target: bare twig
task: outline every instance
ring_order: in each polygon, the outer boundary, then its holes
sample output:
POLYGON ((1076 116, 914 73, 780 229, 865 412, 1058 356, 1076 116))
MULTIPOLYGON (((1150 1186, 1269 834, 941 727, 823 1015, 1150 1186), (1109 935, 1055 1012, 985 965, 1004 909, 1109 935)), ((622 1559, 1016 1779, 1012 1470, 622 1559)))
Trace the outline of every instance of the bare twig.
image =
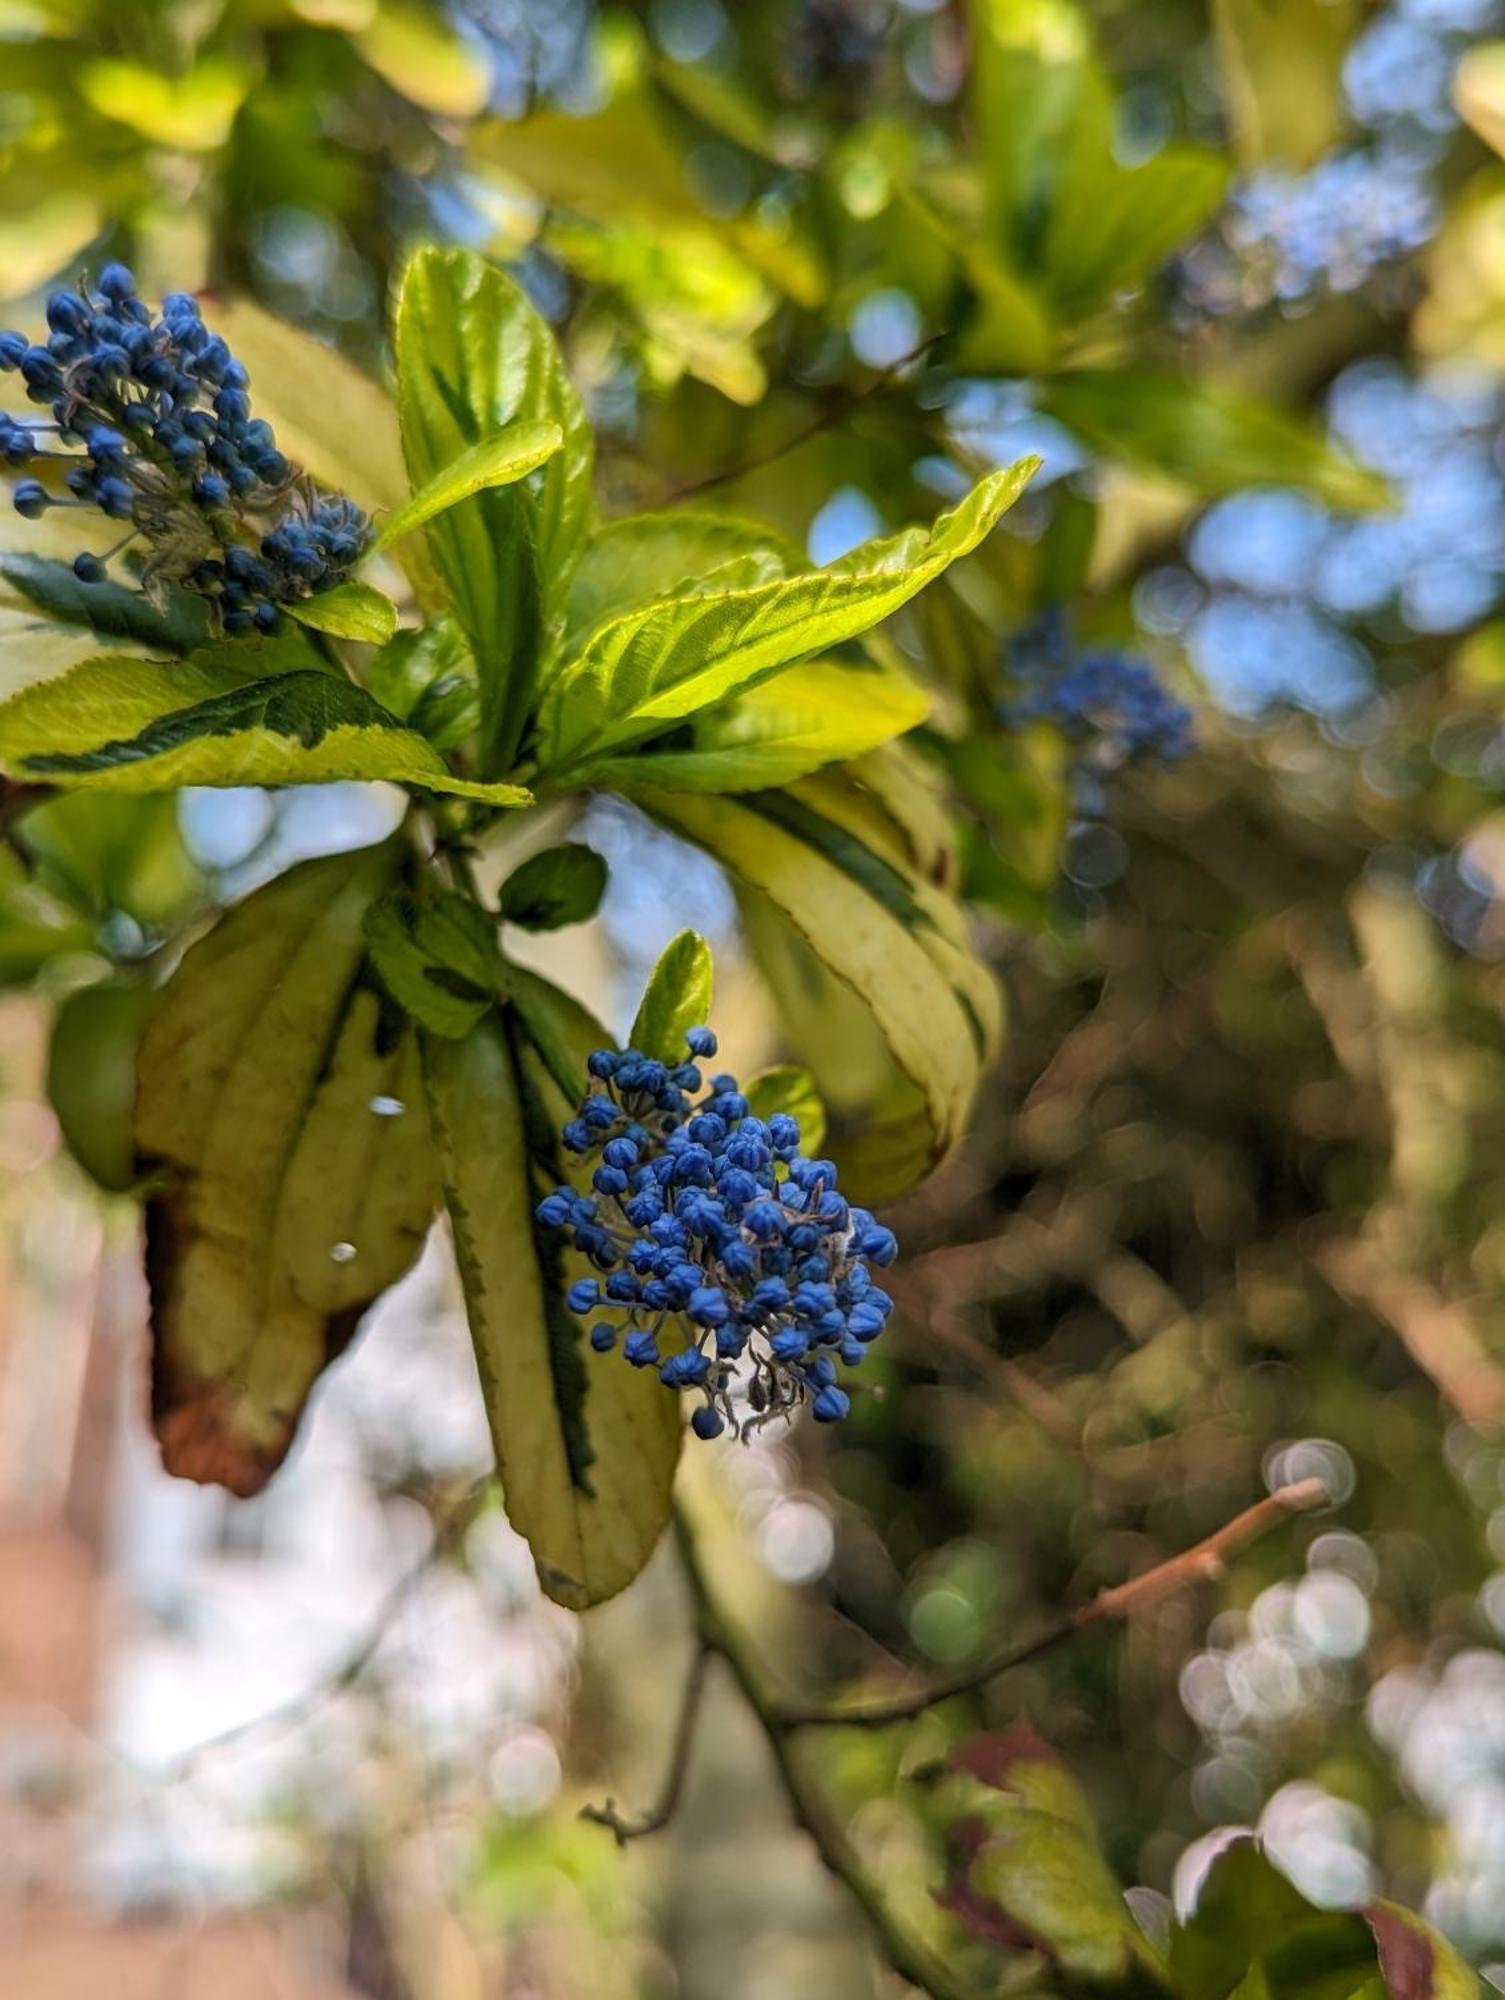
POLYGON ((844 1726, 873 1728, 913 1719, 940 1702, 977 1690, 1002 1672, 1034 1659, 1092 1625, 1123 1620, 1196 1583, 1212 1580, 1221 1575, 1230 1556, 1254 1541, 1287 1516, 1317 1507, 1330 1497, 1321 1479, 1311 1478, 1286 1486, 1250 1507, 1200 1543, 1120 1585, 1106 1589, 1029 1640, 994 1654, 982 1665, 896 1697, 871 1702, 817 1706, 779 1705, 776 1718, 784 1729, 844 1726))
POLYGON ((619 1846, 661 1830, 671 1821, 685 1782, 712 1649, 704 1638, 698 1637, 682 1696, 666 1777, 657 1803, 646 1815, 634 1820, 623 1818, 610 1797, 601 1806, 587 1805, 581 1809, 579 1818, 610 1829, 619 1846))
POLYGON ((905 370, 947 336, 944 329, 932 334, 880 371, 868 385, 837 395, 808 423, 778 443, 731 466, 672 488, 664 495, 660 504, 670 505, 732 483, 783 458, 811 440, 835 427, 864 404, 886 391, 905 370))

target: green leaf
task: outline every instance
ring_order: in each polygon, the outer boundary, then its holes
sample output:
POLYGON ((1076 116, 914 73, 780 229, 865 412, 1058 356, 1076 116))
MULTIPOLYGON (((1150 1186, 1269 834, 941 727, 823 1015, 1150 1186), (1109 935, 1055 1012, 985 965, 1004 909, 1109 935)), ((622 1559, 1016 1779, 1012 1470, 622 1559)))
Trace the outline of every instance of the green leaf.
POLYGON ((730 872, 749 917, 754 947, 784 1000, 784 1028, 833 1104, 831 1053, 822 1031, 829 1016, 817 973, 829 974, 857 1022, 841 1019, 834 1059, 839 1064, 853 1035, 871 1035, 882 1053, 881 1076, 894 1087, 879 1104, 863 1100, 862 1141, 842 1149, 843 1164, 871 1200, 897 1193, 922 1176, 960 1137, 983 1069, 995 1050, 1001 1026, 1001 999, 991 976, 972 954, 961 909, 914 869, 897 836, 888 831, 882 802, 850 773, 839 769, 786 790, 711 800, 639 786, 630 795, 664 826, 710 852, 730 872))
POLYGON ((102 1189, 112 1192, 126 1192, 136 1183, 133 1132, 137 1053, 145 1023, 155 1001, 153 990, 138 980, 119 980, 77 989, 64 999, 54 1019, 48 1054, 47 1092, 64 1139, 74 1159, 102 1189))
POLYGON ((820 660, 802 664, 693 719, 690 749, 671 749, 606 760, 594 775, 603 783, 644 782, 687 791, 713 793, 758 790, 782 785, 832 764, 848 761, 920 724, 929 709, 929 695, 904 673, 858 656, 846 661, 820 660))
POLYGON ((572 580, 568 606, 566 643, 574 649, 598 624, 645 603, 714 587, 713 579, 726 573, 729 565, 741 563, 740 580, 748 584, 810 570, 801 551, 765 526, 731 517, 687 512, 632 515, 606 524, 585 546, 572 580))
POLYGON ((1066 1767, 1027 1722, 965 1739, 951 1754, 955 1776, 945 1782, 933 1808, 952 1822, 968 1826, 976 1850, 962 1879, 952 1882, 938 1900, 980 1933, 1033 1944, 1070 1976, 1097 1981, 1123 1981, 1135 1961, 1154 1964, 1153 1955, 1103 1858, 1091 1808, 1066 1767))
POLYGON ((713 964, 709 945, 701 935, 687 929, 676 936, 663 951, 646 985, 629 1038, 629 1046, 672 1067, 689 1059, 685 1041, 686 1031, 709 1022, 713 988, 713 964))
POLYGON ((374 645, 384 644, 396 632, 397 608, 385 594, 364 583, 352 580, 289 605, 286 609, 298 623, 329 635, 374 645))
POLYGON ((437 752, 415 732, 403 728, 360 687, 311 669, 253 679, 236 664, 241 649, 232 643, 169 666, 131 657, 104 655, 83 662, 56 679, 25 689, 0 706, 0 766, 20 778, 138 793, 201 786, 320 783, 338 779, 384 780, 503 805, 525 805, 530 795, 517 786, 476 784, 453 776, 437 752))
POLYGON ((602 625, 550 685, 540 712, 541 760, 549 768, 580 764, 655 733, 665 725, 746 689, 819 651, 829 650, 878 624, 979 543, 1018 496, 1039 462, 1031 458, 987 478, 929 529, 915 528, 865 544, 825 569, 708 595, 691 592, 640 607, 602 625))
POLYGON ((1450 1943, 1420 1917, 1394 1903, 1379 1902, 1364 1910, 1364 1918, 1375 1938, 1383 1980, 1391 2000, 1475 2000, 1481 1989, 1477 1975, 1450 1943))
MULTIPOLYGON (((618 1355, 591 1355, 564 1300, 571 1274, 558 1245, 535 1224, 534 1206, 547 1190, 567 1178, 557 1131, 573 1107, 530 1042, 524 1021, 511 1012, 486 1017, 463 1041, 425 1039, 425 1069, 451 1224, 506 1509, 513 1526, 529 1541, 544 1590, 558 1602, 580 1610, 620 1591, 643 1567, 666 1523, 681 1434, 678 1401, 649 1370, 631 1370, 618 1355)), ((552 1013, 551 1038, 574 1051, 575 1096, 583 1086, 587 1052, 610 1041, 581 1008, 534 980, 529 1008, 552 1013)))
MULTIPOLYGON (((0 298, 22 299, 78 258, 101 231, 105 221, 98 201, 82 188, 62 188, 40 195, 19 189, 12 174, 0 186, 0 298)), ((7 43, 8 61, 16 44, 7 43)))
POLYGON ((399 631, 367 665, 364 678, 367 689, 394 717, 408 724, 439 749, 454 748, 473 733, 479 722, 479 701, 474 662, 466 640, 452 619, 440 618, 419 628, 399 631))
POLYGON ((1175 1985, 1187 2000, 1225 2000, 1255 1964, 1261 1965, 1271 1993, 1279 2000, 1300 2000, 1317 1982, 1331 1980, 1335 1991, 1348 1996, 1374 1978, 1377 1966, 1375 1942, 1362 1918, 1353 1913, 1317 1910, 1274 1866, 1251 1838, 1233 1840, 1214 1860, 1202 1884, 1194 1913, 1172 1933, 1170 1963, 1175 1985))
POLYGON ((0 576, 27 600, 61 623, 85 628, 105 638, 131 642, 166 653, 186 653, 205 643, 210 635, 210 619, 206 603, 182 591, 172 591, 161 609, 142 592, 111 581, 86 585, 77 578, 70 564, 19 552, 0 553, 0 576))
POLYGON ((1217 495, 1260 484, 1301 487, 1337 509, 1368 511, 1386 506, 1391 498, 1385 482, 1329 445, 1315 429, 1299 419, 1231 389, 1142 371, 1082 371, 1054 378, 1043 389, 1041 406, 1075 431, 1096 451, 1184 484, 1202 495, 1217 495))
POLYGON ((500 897, 501 916, 507 921, 535 931, 551 930, 588 920, 598 908, 607 883, 608 870, 605 860, 593 849, 581 843, 563 843, 530 856, 503 884, 500 897))
POLYGON ((458 1038, 466 1034, 497 1000, 502 970, 494 920, 468 898, 428 885, 419 894, 403 888, 383 898, 366 913, 365 937, 377 973, 389 993, 423 1028, 436 1035, 458 1038))
POLYGON ((1056 194, 1042 250, 1043 271, 1049 297, 1063 319, 1079 318, 1108 304, 1123 288, 1143 282, 1210 219, 1221 203, 1228 179, 1227 164, 1215 153, 1191 146, 1170 145, 1136 168, 1119 166, 1107 142, 1100 154, 1069 163, 1056 194))
POLYGON ((140 1053, 136 1129, 140 1170, 157 1180, 147 1208, 147 1266, 152 1299, 154 1419, 168 1471, 249 1494, 260 1490, 287 1453, 305 1399, 320 1371, 346 1346, 367 1306, 409 1268, 423 1244, 436 1201, 436 1176, 415 1035, 383 1002, 366 972, 362 925, 366 910, 389 886, 402 857, 399 845, 304 863, 250 896, 190 950, 158 1000, 140 1053))
POLYGON ((1249 168, 1273 162, 1294 171, 1312 167, 1335 144, 1342 130, 1342 68, 1347 49, 1363 18, 1362 0, 1327 0, 1318 8, 1306 0, 1212 0, 1218 56, 1236 152, 1242 166, 1249 168))
POLYGON ((563 448, 563 434, 557 422, 519 422, 471 447, 433 478, 402 507, 383 522, 369 552, 377 555, 465 498, 481 491, 516 483, 563 448))
POLYGON ((591 510, 592 441, 589 425, 548 328, 513 280, 468 252, 422 249, 408 264, 398 295, 395 337, 403 444, 413 488, 421 492, 459 457, 518 422, 555 424, 563 436, 563 447, 521 485, 477 491, 428 524, 428 539, 457 615, 475 653, 481 692, 482 771, 495 776, 511 766, 536 687, 561 638, 573 566, 588 529, 591 510))
POLYGON ((826 1109, 810 1072, 798 1066, 784 1065, 770 1068, 751 1078, 744 1088, 751 1115, 766 1120, 777 1112, 795 1117, 800 1127, 801 1148, 808 1155, 818 1154, 826 1135, 826 1109))

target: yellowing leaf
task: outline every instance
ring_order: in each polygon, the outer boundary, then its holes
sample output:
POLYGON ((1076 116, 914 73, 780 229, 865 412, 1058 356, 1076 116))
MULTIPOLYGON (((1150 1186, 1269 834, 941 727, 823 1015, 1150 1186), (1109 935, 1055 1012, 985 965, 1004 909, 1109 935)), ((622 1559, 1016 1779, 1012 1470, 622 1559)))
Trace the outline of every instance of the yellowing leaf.
POLYGON ((1465 52, 1455 73, 1453 87, 1454 101, 1461 116, 1495 152, 1505 154, 1505 41, 1491 41, 1477 44, 1465 52))
MULTIPOLYGON (((650 1370, 633 1370, 617 1355, 590 1354, 564 1299, 569 1279, 559 1247, 534 1221, 534 1205, 567 1174, 558 1149, 558 1122, 571 1111, 550 1066, 534 1050, 520 1015, 488 1016, 464 1041, 426 1040, 424 1061, 445 1192, 507 1514, 532 1549, 543 1588, 556 1600, 578 1610, 612 1595, 633 1580, 665 1526, 681 1434, 678 1400, 650 1370)), ((576 1089, 584 1088, 586 1055, 607 1040, 586 1013, 541 981, 532 981, 529 1008, 552 1016, 551 1040, 572 1052, 576 1089)))
MULTIPOLYGON (((712 799, 638 786, 630 794, 654 817, 722 862, 752 913, 763 912, 850 995, 854 1010, 884 1050, 887 1075, 898 1085, 878 1114, 864 1118, 861 1141, 841 1156, 868 1198, 897 1193, 923 1175, 960 1136, 982 1071, 995 1050, 1001 1026, 1001 1001, 991 975, 972 954, 960 909, 905 864, 897 844, 887 847, 871 827, 882 811, 845 772, 831 772, 796 789, 712 799)), ((802 1042, 804 1015, 819 1016, 795 970, 785 1014, 790 1039, 826 1084, 821 1048, 802 1042)), ((753 938, 766 965, 760 924, 753 938)))
POLYGON ((1362 0, 1232 0, 1212 0, 1218 54, 1238 158, 1246 168, 1272 162, 1297 170, 1313 166, 1338 139, 1342 118, 1342 61, 1363 17, 1362 0))
POLYGON ((393 782, 507 806, 525 805, 531 795, 516 786, 481 784, 455 777, 429 743, 391 718, 362 688, 319 670, 300 670, 257 677, 253 653, 246 669, 238 664, 239 647, 230 644, 169 664, 122 655, 92 656, 58 677, 23 690, 0 706, 0 767, 21 778, 121 792, 160 792, 190 785, 221 786, 302 784, 344 779, 393 782))
POLYGON ((247 898, 190 951, 160 997, 141 1048, 136 1123, 140 1167, 159 1182, 147 1207, 147 1266, 152 1298, 154 1419, 168 1471, 248 1495, 260 1489, 282 1461, 313 1380, 349 1341, 366 1306, 408 1269, 422 1245, 436 1201, 436 1177, 414 1035, 387 1019, 377 992, 361 978, 364 911, 392 880, 400 853, 391 845, 304 864, 247 898))

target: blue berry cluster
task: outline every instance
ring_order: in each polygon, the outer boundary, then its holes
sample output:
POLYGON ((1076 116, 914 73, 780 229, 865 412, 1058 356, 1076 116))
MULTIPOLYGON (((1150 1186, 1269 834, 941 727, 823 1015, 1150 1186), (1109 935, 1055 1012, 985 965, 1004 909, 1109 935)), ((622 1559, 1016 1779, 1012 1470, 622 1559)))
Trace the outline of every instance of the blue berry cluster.
POLYGON ((634 1051, 599 1050, 588 1059, 593 1085, 562 1135, 569 1152, 598 1158, 591 1196, 562 1185, 538 1205, 538 1221, 561 1232, 605 1277, 584 1277, 570 1287, 568 1305, 576 1314, 610 1313, 591 1327, 591 1346, 608 1352, 625 1331, 624 1358, 635 1367, 655 1367, 664 1385, 702 1393, 691 1427, 702 1440, 718 1437, 729 1424, 742 1434, 808 1401, 817 1421, 836 1422, 849 1412, 849 1394, 838 1384, 836 1362, 856 1366, 889 1317, 893 1301, 873 1282, 869 1267, 890 1265, 898 1252, 894 1234, 841 1196, 833 1163, 801 1155, 799 1123, 787 1113, 758 1119, 730 1074, 703 1080, 697 1059, 715 1056, 717 1039, 703 1026, 687 1033, 690 1059, 674 1068, 634 1051), (732 1394, 743 1382, 751 1415, 738 1424, 732 1394), (672 1352, 659 1345, 672 1327, 672 1352))
POLYGON ((1072 653, 1060 612, 1052 609, 1010 644, 1007 663, 1022 690, 1001 706, 1001 719, 1013 726, 1042 719, 1052 722, 1074 741, 1092 743, 1097 765, 1109 768, 1132 760, 1156 757, 1170 761, 1186 756, 1193 746, 1193 719, 1190 709, 1168 693, 1147 661, 1118 651, 1072 653))
MULTIPOLYGON (((33 344, 20 332, 0 332, 0 370, 18 372, 31 402, 47 408, 52 422, 42 425, 0 414, 0 460, 14 469, 58 461, 71 502, 60 499, 35 475, 16 482, 12 498, 18 512, 33 519, 55 504, 93 507, 130 528, 111 556, 139 537, 147 546, 144 582, 177 584, 209 600, 227 634, 275 631, 283 606, 343 581, 366 547, 370 524, 352 500, 299 488, 269 424, 251 416, 246 369, 204 324, 197 301, 185 292, 168 295, 157 318, 138 296, 129 269, 107 264, 92 290, 56 289, 46 301, 46 344, 33 344)), ((85 584, 104 580, 107 560, 85 552, 74 561, 75 572, 85 584)))

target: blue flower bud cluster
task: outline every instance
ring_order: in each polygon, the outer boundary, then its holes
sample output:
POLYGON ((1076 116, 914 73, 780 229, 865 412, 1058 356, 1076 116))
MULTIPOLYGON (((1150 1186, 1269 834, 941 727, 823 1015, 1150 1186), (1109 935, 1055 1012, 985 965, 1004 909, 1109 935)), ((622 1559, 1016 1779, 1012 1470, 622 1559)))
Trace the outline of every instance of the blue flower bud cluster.
MULTIPOLYGON (((295 487, 295 469, 279 449, 271 425, 251 415, 248 371, 203 323, 197 300, 185 293, 170 294, 155 319, 125 266, 112 262, 101 272, 93 290, 56 289, 46 301, 47 339, 35 345, 19 332, 0 332, 0 370, 19 374, 30 401, 49 410, 46 426, 0 414, 0 461, 13 468, 65 464, 66 501, 35 475, 18 480, 11 495, 17 512, 34 519, 54 504, 92 507, 130 528, 111 556, 139 537, 146 543, 145 584, 176 583, 211 602, 223 630, 232 634, 274 631, 284 606, 343 581, 368 544, 370 523, 352 500, 295 487)), ((103 581, 108 559, 84 552, 73 563, 81 582, 103 581)))
POLYGON ((1052 611, 1015 639, 1008 651, 1009 668, 1022 685, 1020 692, 1000 706, 1001 718, 1012 727, 1040 719, 1052 722, 1074 741, 1092 743, 1097 764, 1108 767, 1153 756, 1171 762, 1188 754, 1194 745, 1191 709, 1168 693, 1147 661, 1117 650, 1071 653, 1060 611, 1052 611))
POLYGON ((697 1060, 716 1054, 716 1038, 699 1027, 686 1035, 690 1060, 673 1067, 634 1051, 597 1050, 588 1061, 593 1084, 562 1135, 568 1151, 596 1159, 593 1196, 562 1185, 538 1205, 538 1220, 562 1233, 604 1276, 580 1278, 568 1291, 568 1305, 578 1315, 604 1312, 589 1334, 597 1352, 621 1347, 630 1365, 655 1368, 666 1387, 700 1393, 690 1427, 708 1441, 730 1426, 741 1435, 808 1402, 817 1422, 838 1421, 851 1406, 835 1365, 857 1366, 889 1317, 893 1301, 873 1282, 870 1266, 889 1266, 898 1252, 893 1233, 841 1196, 834 1163, 802 1155, 798 1122, 787 1113, 755 1118, 732 1075, 703 1079, 697 1060), (732 1397, 741 1388, 751 1413, 739 1423, 732 1397))

